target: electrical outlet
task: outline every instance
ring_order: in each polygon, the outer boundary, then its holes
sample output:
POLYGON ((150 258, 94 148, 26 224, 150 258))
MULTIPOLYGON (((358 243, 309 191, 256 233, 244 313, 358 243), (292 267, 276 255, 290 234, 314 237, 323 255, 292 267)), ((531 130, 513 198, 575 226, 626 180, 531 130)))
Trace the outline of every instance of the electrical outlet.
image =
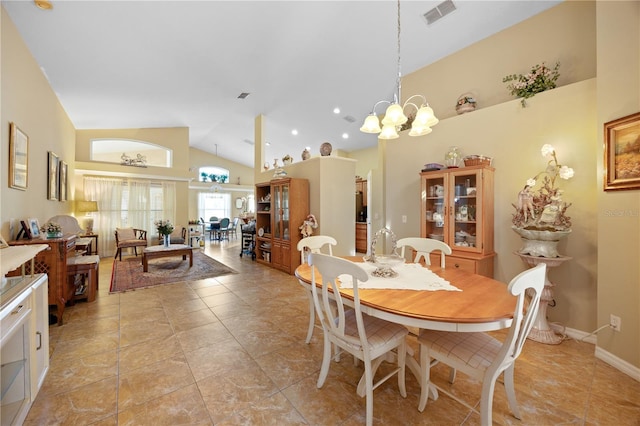
POLYGON ((402 215, 402 223, 407 223, 407 217, 406 215, 402 215))
POLYGON ((610 317, 610 327, 614 330, 619 332, 620 330, 621 332, 621 318, 618 316, 611 314, 610 317))

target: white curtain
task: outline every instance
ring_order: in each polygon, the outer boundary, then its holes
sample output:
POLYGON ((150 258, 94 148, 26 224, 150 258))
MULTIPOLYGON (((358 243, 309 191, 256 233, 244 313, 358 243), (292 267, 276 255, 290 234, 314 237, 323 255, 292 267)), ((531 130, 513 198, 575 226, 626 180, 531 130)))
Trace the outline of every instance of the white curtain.
POLYGON ((154 229, 154 225, 152 222, 150 215, 150 189, 151 183, 147 180, 134 180, 132 179, 128 181, 128 202, 127 209, 128 213, 127 222, 127 226, 146 230, 148 233, 148 239, 151 235, 150 231, 154 229))
POLYGON ((125 180, 118 178, 84 177, 84 190, 85 200, 97 201, 98 207, 98 212, 94 214, 94 230, 99 235, 98 242, 98 252, 104 256, 111 256, 115 254, 115 239, 114 232, 116 228, 121 226, 122 214, 122 196, 125 180))
POLYGON ((176 187, 175 182, 162 182, 163 202, 163 217, 171 221, 175 226, 176 209, 175 201, 176 199, 176 187))
POLYGON ((151 199, 152 195, 151 188, 154 184, 154 192, 156 199, 156 206, 161 203, 162 219, 171 220, 175 225, 176 205, 176 189, 175 182, 161 182, 153 183, 148 180, 104 177, 84 177, 84 184, 85 200, 98 201, 98 212, 94 214, 94 230, 99 234, 99 253, 103 256, 111 256, 115 254, 115 241, 114 230, 119 227, 132 227, 146 230, 148 239, 152 238, 155 233, 154 217, 160 210, 151 211, 155 208, 151 199), (162 198, 160 201, 158 186, 162 186, 162 198))

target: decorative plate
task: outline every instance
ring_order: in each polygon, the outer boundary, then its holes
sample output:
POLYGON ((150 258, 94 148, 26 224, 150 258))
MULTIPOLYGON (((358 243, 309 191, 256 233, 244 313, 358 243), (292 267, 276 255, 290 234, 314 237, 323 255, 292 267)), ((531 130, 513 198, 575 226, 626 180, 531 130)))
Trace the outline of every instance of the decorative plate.
POLYGON ((263 228, 259 228, 258 233, 258 234, 261 238, 264 234, 264 230, 263 228))

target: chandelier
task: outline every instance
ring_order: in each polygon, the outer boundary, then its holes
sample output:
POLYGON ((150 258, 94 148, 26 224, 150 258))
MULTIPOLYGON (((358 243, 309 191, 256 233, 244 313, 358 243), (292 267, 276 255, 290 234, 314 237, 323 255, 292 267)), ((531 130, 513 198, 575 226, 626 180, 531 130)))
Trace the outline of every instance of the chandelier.
POLYGON ((378 101, 374 106, 371 113, 367 116, 360 130, 367 133, 379 134, 379 139, 395 139, 399 137, 398 133, 409 120, 404 111, 409 107, 415 110, 415 114, 411 123, 411 130, 408 136, 422 136, 432 132, 431 127, 437 124, 439 121, 435 116, 433 110, 428 104, 425 97, 419 94, 409 97, 402 106, 398 103, 401 101, 401 66, 400 43, 401 26, 400 19, 400 0, 397 1, 397 54, 398 60, 397 65, 398 69, 397 80, 397 93, 395 93, 393 102, 385 100, 378 101), (380 122, 376 112, 376 107, 381 104, 389 104, 384 116, 380 122), (413 102, 414 98, 418 102, 420 102, 420 106, 413 102))

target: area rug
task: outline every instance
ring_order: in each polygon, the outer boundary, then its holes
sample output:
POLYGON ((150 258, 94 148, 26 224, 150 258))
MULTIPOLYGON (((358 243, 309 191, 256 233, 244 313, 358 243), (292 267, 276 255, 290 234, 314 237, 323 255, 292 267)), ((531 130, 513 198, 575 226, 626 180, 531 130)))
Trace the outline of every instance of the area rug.
POLYGON ((235 270, 215 260, 199 251, 193 251, 193 266, 189 269, 189 259, 183 260, 181 256, 152 259, 148 262, 148 272, 143 272, 141 256, 127 257, 121 261, 116 259, 113 264, 110 292, 112 293, 133 290, 171 283, 198 280, 237 273, 235 270))

